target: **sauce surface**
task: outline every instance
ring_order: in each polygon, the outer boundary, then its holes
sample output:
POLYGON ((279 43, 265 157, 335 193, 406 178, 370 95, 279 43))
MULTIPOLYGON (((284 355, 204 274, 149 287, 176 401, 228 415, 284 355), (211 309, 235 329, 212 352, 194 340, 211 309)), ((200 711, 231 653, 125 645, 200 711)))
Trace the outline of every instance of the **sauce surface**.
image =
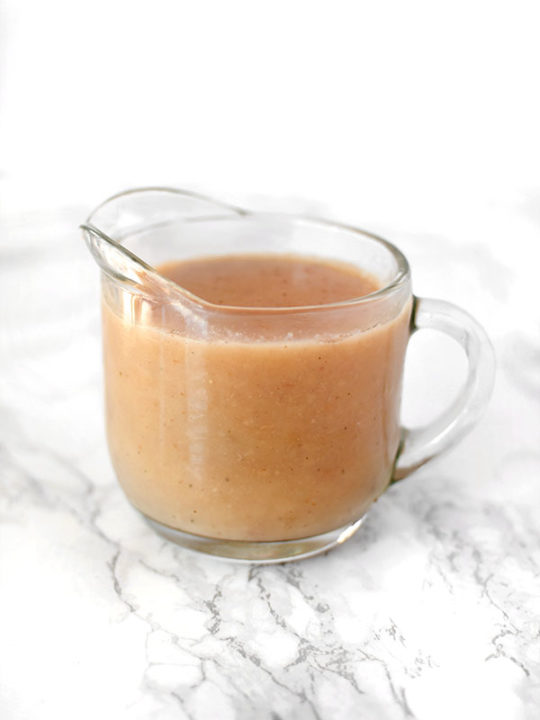
POLYGON ((225 256, 161 264, 158 269, 161 274, 203 299, 214 304, 244 307, 293 307, 330 304, 360 297, 378 290, 380 285, 374 277, 349 264, 293 256, 251 255, 225 256))

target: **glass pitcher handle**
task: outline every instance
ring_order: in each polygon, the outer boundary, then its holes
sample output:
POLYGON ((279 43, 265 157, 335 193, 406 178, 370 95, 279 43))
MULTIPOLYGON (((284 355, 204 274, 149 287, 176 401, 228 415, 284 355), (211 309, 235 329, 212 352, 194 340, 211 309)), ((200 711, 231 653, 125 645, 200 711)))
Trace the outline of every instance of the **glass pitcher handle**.
POLYGON ((468 361, 468 372, 465 384, 460 394, 449 407, 431 423, 423 427, 412 429, 402 428, 402 444, 394 469, 393 482, 402 479, 437 455, 453 446, 468 433, 484 411, 492 391, 495 371, 495 359, 491 342, 481 325, 464 310, 448 302, 433 299, 415 298, 411 326, 411 332, 423 329, 432 329, 440 331, 448 335, 458 342, 464 350, 468 361))

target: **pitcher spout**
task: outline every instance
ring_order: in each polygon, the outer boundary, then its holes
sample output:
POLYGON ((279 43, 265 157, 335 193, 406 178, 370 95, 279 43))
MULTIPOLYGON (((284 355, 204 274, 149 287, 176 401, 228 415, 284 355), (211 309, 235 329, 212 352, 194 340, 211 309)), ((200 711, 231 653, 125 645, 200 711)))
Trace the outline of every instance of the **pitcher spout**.
POLYGON ((163 247, 169 247, 171 233, 182 235, 182 225, 188 222, 217 219, 229 216, 244 215, 245 211, 240 208, 216 201, 211 198, 187 191, 161 187, 149 187, 131 190, 112 196, 96 208, 81 227, 87 246, 102 271, 112 279, 139 292, 158 292, 170 295, 182 290, 164 277, 156 270, 156 266, 169 258, 163 254, 163 247))
POLYGON ((136 285, 143 285, 149 276, 156 274, 155 270, 139 257, 90 223, 85 223, 80 226, 88 248, 101 270, 113 279, 124 283, 136 285))

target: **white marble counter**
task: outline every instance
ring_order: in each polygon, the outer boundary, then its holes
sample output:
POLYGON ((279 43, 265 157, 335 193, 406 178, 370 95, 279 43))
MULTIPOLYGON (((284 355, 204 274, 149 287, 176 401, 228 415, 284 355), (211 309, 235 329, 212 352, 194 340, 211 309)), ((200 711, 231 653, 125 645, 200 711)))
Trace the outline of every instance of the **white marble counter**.
MULTIPOLYGON (((402 232, 381 222, 376 228, 400 245, 411 259, 416 292, 455 301, 477 316, 492 336, 499 361, 494 397, 481 424, 460 446, 392 488, 373 508, 358 534, 342 547, 317 558, 280 566, 237 565, 191 554, 159 539, 130 507, 112 477, 103 432, 96 271, 75 229, 88 209, 6 219, 0 247, 0 714, 3 720, 86 719, 145 720, 350 720, 453 719, 534 720, 540 708, 540 318, 536 290, 540 215, 534 201, 517 200, 432 228, 434 234, 402 232)), ((421 420, 451 396, 460 377, 459 352, 449 345, 420 341, 412 348, 405 408, 406 418, 421 420), (429 373, 416 361, 422 351, 429 357, 429 373)))

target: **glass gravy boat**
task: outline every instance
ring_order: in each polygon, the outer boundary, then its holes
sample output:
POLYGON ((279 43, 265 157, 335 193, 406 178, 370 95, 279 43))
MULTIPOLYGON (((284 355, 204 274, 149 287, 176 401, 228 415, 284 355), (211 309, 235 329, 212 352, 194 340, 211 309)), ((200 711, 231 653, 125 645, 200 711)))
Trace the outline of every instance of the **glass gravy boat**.
POLYGON ((185 191, 165 188, 144 188, 118 194, 101 204, 82 226, 84 237, 101 271, 107 436, 113 466, 126 496, 158 533, 182 546, 208 554, 254 562, 279 562, 319 553, 348 539, 358 528, 370 506, 392 482, 402 478, 461 439, 478 419, 490 396, 494 373, 493 351, 484 330, 466 312, 446 302, 413 297, 408 261, 396 247, 374 234, 332 222, 283 214, 251 212, 185 191), (227 256, 308 258, 319 263, 347 262, 377 278, 378 290, 341 302, 291 307, 246 307, 215 304, 189 291, 156 269, 166 262, 227 256), (408 338, 418 328, 434 328, 451 336, 463 347, 468 359, 468 378, 455 402, 427 427, 410 431, 401 427, 399 417, 403 368, 408 338))

